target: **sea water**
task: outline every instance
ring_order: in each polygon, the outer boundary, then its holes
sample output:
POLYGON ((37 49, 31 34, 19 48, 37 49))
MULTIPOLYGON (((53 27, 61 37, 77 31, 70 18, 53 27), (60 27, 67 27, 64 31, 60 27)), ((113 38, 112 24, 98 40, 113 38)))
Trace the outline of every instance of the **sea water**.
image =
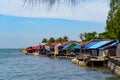
POLYGON ((112 73, 109 69, 103 68, 97 68, 81 67, 72 63, 71 60, 67 59, 63 59, 51 58, 38 56, 26 55, 22 54, 19 50, 20 49, 0 49, 0 80, 119 80, 119 79, 116 75, 112 74, 112 73))

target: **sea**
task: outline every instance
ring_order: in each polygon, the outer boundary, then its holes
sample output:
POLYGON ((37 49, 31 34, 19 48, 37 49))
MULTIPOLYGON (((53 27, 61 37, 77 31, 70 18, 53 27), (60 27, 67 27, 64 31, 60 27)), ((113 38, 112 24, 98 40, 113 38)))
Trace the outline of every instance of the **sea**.
POLYGON ((0 80, 120 80, 120 78, 116 75, 113 74, 110 69, 102 67, 81 67, 77 65, 72 63, 70 59, 64 59, 52 58, 40 56, 26 55, 22 54, 20 51, 20 49, 0 49, 0 80))

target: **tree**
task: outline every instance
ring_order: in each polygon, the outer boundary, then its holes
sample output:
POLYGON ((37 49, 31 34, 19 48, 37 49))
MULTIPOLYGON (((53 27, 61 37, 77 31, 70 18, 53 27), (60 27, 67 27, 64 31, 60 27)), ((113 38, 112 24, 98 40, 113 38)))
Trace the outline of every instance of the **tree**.
POLYGON ((63 42, 68 41, 69 38, 66 36, 63 37, 63 42))
POLYGON ((92 39, 97 39, 97 33, 95 32, 90 32, 88 33, 87 33, 86 37, 86 41, 88 41, 92 39))
POLYGON ((80 33, 79 39, 80 37, 81 41, 85 41, 86 37, 86 32, 84 33, 80 33))
POLYGON ((92 39, 97 39, 97 33, 95 32, 87 32, 89 33, 84 32, 86 33, 81 33, 80 35, 80 39, 83 41, 88 41, 92 39))
POLYGON ((108 32, 101 32, 103 33, 99 33, 98 38, 99 39, 111 39, 111 38, 108 34, 108 32))
POLYGON ((42 41, 42 43, 48 43, 48 39, 44 38, 42 41))
POLYGON ((55 40, 52 36, 48 41, 48 43, 56 42, 55 41, 55 40))
POLYGON ((55 40, 58 42, 63 42, 63 39, 60 37, 55 40))
POLYGON ((117 39, 120 40, 120 0, 111 0, 110 3, 110 10, 108 14, 108 16, 106 22, 107 28, 106 26, 106 31, 107 31, 109 36, 113 39, 117 39))

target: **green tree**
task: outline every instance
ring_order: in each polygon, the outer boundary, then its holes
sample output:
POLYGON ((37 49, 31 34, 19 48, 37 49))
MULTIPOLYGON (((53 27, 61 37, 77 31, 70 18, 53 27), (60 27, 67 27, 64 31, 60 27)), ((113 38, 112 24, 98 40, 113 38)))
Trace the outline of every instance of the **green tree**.
POLYGON ((63 37, 63 42, 68 41, 70 39, 66 36, 63 37))
POLYGON ((82 41, 88 41, 92 39, 97 39, 98 37, 97 36, 97 32, 86 32, 88 33, 84 32, 86 33, 81 33, 80 36, 79 36, 82 41))
POLYGON ((42 41, 42 43, 48 43, 48 39, 44 38, 42 41))
POLYGON ((56 42, 55 41, 55 40, 52 36, 48 41, 48 43, 56 42))
POLYGON ((87 33, 86 32, 84 33, 80 33, 79 39, 80 37, 81 41, 85 41, 87 33))
POLYGON ((97 39, 97 33, 95 32, 91 32, 87 33, 85 41, 88 41, 92 39, 97 39))
POLYGON ((108 32, 101 32, 103 33, 99 33, 98 38, 99 39, 111 39, 109 35, 108 36, 108 32))
POLYGON ((55 40, 58 42, 63 42, 63 39, 60 37, 55 40))
POLYGON ((107 25, 106 30, 107 31, 109 36, 113 39, 117 39, 120 40, 120 0, 110 0, 110 10, 108 14, 108 16, 106 22, 107 25))

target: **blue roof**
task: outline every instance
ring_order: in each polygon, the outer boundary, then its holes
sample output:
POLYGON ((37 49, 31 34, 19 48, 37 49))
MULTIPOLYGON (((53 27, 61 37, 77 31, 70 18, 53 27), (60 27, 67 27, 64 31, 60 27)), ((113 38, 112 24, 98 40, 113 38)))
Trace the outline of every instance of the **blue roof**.
POLYGON ((119 41, 117 41, 113 43, 109 46, 103 47, 98 49, 101 50, 105 50, 113 47, 119 44, 119 41))
POLYGON ((80 49, 82 47, 80 46, 75 46, 74 49, 80 49))
POLYGON ((95 42, 91 42, 84 46, 86 47, 83 48, 88 48, 92 46, 97 43, 96 40, 95 42))
POLYGON ((110 46, 115 46, 119 44, 119 41, 117 41, 115 42, 110 46))
POLYGON ((87 47, 87 49, 96 49, 102 46, 111 42, 112 41, 114 40, 103 40, 105 41, 101 41, 97 42, 91 46, 87 47))
POLYGON ((100 47, 111 42, 111 40, 104 40, 106 41, 102 41, 98 42, 92 46, 88 48, 91 49, 95 49, 100 47))
POLYGON ((65 50, 73 44, 69 44, 65 46, 61 49, 64 50, 65 50))

